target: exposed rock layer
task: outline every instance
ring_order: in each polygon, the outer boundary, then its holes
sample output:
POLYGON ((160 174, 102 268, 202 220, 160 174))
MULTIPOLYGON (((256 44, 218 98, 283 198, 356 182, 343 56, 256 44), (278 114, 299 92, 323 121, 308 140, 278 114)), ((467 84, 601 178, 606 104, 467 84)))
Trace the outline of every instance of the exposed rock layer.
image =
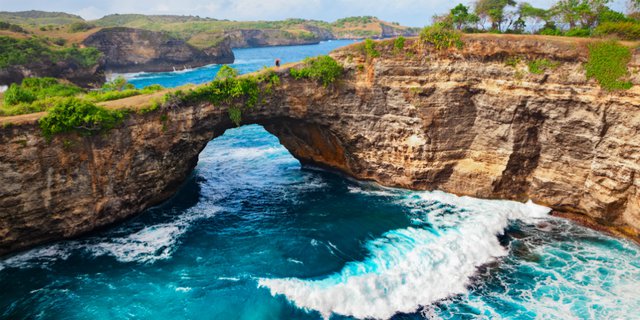
MULTIPOLYGON (((604 226, 614 227, 637 239, 640 228, 640 80, 636 74, 632 80, 637 85, 626 92, 606 93, 594 81, 586 79, 582 63, 586 60, 585 44, 576 40, 550 40, 546 38, 476 36, 465 38, 465 49, 439 52, 429 48, 411 48, 393 55, 390 42, 379 46, 382 57, 371 60, 348 48, 332 54, 346 66, 345 78, 327 89, 314 82, 291 79, 286 71, 281 72, 282 84, 264 103, 243 115, 243 123, 258 123, 277 136, 293 155, 303 162, 334 168, 359 179, 373 180, 385 185, 419 189, 439 189, 454 193, 487 198, 530 199, 558 210, 591 218, 604 226), (544 57, 562 62, 558 68, 539 75, 529 73, 524 62, 515 67, 505 65, 504 58, 517 55, 525 60, 544 57)), ((232 126, 225 107, 203 103, 161 109, 144 115, 132 114, 121 127, 99 136, 79 137, 71 134, 58 136, 49 144, 42 137, 34 121, 37 117, 15 119, 14 126, 2 126, 0 134, 0 255, 48 241, 75 236, 124 219, 170 197, 189 175, 206 143, 232 126)), ((640 55, 636 52, 630 67, 636 71, 640 66, 640 55)), ((121 105, 130 105, 132 100, 124 100, 121 105)))
POLYGON ((171 37, 164 33, 138 29, 117 27, 103 29, 89 36, 83 43, 87 46, 95 47, 105 55, 105 66, 107 70, 117 72, 158 72, 178 70, 185 68, 193 68, 211 64, 233 63, 234 57, 228 40, 223 41, 215 47, 201 50, 192 46, 184 41, 171 37))
POLYGON ((6 67, 0 70, 0 85, 8 85, 14 83, 20 83, 24 78, 31 77, 53 77, 67 80, 81 87, 99 87, 105 82, 104 67, 104 61, 102 60, 90 67, 83 66, 72 59, 66 59, 55 62, 48 60, 31 61, 23 65, 6 67))

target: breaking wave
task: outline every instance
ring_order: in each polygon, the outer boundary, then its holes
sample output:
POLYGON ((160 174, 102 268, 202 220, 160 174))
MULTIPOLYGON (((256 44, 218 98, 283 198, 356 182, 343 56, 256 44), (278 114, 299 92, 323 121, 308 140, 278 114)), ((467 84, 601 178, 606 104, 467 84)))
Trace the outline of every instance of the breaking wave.
POLYGON ((525 204, 512 201, 492 201, 456 196, 440 192, 405 193, 399 201, 412 208, 414 226, 387 232, 380 238, 370 241, 365 245, 370 255, 364 260, 348 262, 341 271, 321 279, 302 279, 294 278, 272 279, 263 278, 258 281, 259 287, 267 287, 273 295, 283 295, 298 307, 318 311, 327 320, 332 313, 360 318, 388 318, 399 312, 407 313, 416 311, 421 307, 454 295, 466 293, 471 278, 480 266, 507 254, 507 249, 500 245, 498 237, 513 219, 531 222, 548 214, 549 209, 529 202, 525 204))

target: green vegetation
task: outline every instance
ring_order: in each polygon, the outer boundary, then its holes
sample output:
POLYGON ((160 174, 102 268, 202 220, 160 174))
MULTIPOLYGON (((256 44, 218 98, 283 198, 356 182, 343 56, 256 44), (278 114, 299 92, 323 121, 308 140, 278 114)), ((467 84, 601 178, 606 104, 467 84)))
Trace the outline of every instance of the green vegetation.
POLYGON ((544 59, 539 59, 533 60, 528 63, 529 72, 533 74, 543 74, 546 70, 558 68, 560 64, 557 62, 552 61, 542 58, 544 59))
POLYGON ((335 26, 340 27, 344 27, 347 25, 365 25, 373 22, 378 19, 372 16, 355 16, 353 17, 348 17, 340 19, 337 20, 334 24, 335 26))
POLYGON ((337 63, 334 59, 328 56, 322 56, 314 58, 308 58, 304 60, 304 66, 301 68, 294 68, 290 69, 291 75, 296 79, 301 79, 303 78, 316 80, 326 87, 336 81, 343 73, 343 69, 341 65, 337 63))
POLYGON ((77 32, 81 32, 90 30, 96 27, 94 25, 84 22, 75 22, 69 25, 69 31, 73 33, 77 32))
POLYGON ((376 44, 373 40, 368 38, 367 40, 366 38, 363 44, 363 51, 367 58, 375 58, 380 56, 380 54, 378 50, 376 50, 376 44))
POLYGON ((599 25, 594 31, 594 35, 601 36, 613 36, 620 39, 625 40, 635 40, 640 39, 640 22, 607 22, 599 25))
POLYGON ((3 98, 4 106, 10 108, 0 109, 0 115, 4 113, 17 114, 43 111, 46 106, 46 102, 49 98, 60 97, 68 97, 76 95, 84 91, 73 85, 64 84, 53 78, 25 78, 20 85, 13 83, 5 93, 3 98), (40 102, 32 106, 30 105, 37 101, 40 102))
POLYGON ((47 115, 39 120, 39 124, 43 134, 49 141, 53 135, 60 133, 75 132, 84 135, 91 135, 106 131, 113 128, 123 120, 126 112, 121 110, 112 111, 89 102, 74 98, 67 98, 56 103, 49 111, 47 115))
POLYGON ((633 87, 631 82, 622 80, 628 73, 627 65, 631 58, 631 51, 629 48, 617 43, 613 41, 594 43, 589 46, 589 58, 587 64, 585 65, 586 69, 587 78, 593 78, 597 80, 602 88, 609 91, 618 90, 625 90, 633 87))
POLYGON ((32 11, 12 12, 0 12, 0 20, 6 21, 10 23, 33 26, 41 26, 64 25, 80 21, 85 21, 79 16, 61 12, 50 12, 31 10, 32 11))
POLYGON ((271 94, 274 87, 280 84, 280 79, 276 73, 272 71, 264 71, 257 76, 246 76, 238 77, 238 71, 227 65, 223 65, 213 81, 207 85, 191 89, 187 92, 179 90, 165 95, 165 104, 190 103, 199 103, 205 101, 215 104, 223 104, 228 106, 228 111, 230 118, 234 124, 240 125, 243 110, 253 108, 262 99, 271 94))
POLYGON ((628 0, 629 11, 627 15, 613 10, 608 6, 613 0, 558 0, 548 9, 537 8, 526 2, 518 2, 514 0, 477 0, 473 8, 462 4, 457 5, 446 14, 434 17, 434 22, 449 28, 469 32, 513 33, 517 34, 530 33, 545 35, 561 35, 573 37, 614 37, 626 40, 640 40, 640 5, 638 0, 628 0))
POLYGON ((406 39, 402 36, 398 36, 394 41, 393 46, 393 50, 394 54, 397 54, 403 51, 405 46, 405 43, 406 39))
POLYGON ((420 34, 420 40, 424 43, 428 43, 434 45, 437 50, 446 49, 454 47, 460 49, 463 47, 463 43, 461 39, 461 33, 458 31, 441 24, 435 24, 435 25, 424 28, 420 34))
POLYGON ((45 111, 57 104, 66 97, 75 97, 81 100, 92 102, 98 102, 115 100, 137 95, 153 93, 165 89, 161 86, 157 85, 153 85, 140 89, 136 89, 123 78, 118 78, 113 81, 106 83, 100 90, 87 92, 87 91, 72 84, 63 83, 56 79, 52 78, 25 78, 20 85, 16 84, 12 84, 4 94, 3 103, 0 107, 0 116, 24 114, 45 111))
POLYGON ((18 25, 9 23, 2 21, 0 21, 0 30, 8 30, 13 32, 22 33, 28 33, 26 30, 18 25))
POLYGON ((24 65, 34 61, 49 61, 54 63, 64 60, 74 61, 84 67, 89 67, 98 63, 101 54, 96 48, 80 48, 76 47, 64 48, 58 48, 42 39, 37 38, 19 39, 4 36, 0 36, 0 68, 5 68, 11 66, 24 65))

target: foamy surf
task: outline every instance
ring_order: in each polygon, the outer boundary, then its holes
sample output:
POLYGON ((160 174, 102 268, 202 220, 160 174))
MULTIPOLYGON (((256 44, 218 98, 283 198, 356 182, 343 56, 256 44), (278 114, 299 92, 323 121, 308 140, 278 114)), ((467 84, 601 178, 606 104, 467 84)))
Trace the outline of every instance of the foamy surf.
POLYGON ((507 254, 507 250, 500 245, 497 236, 503 233, 511 220, 529 221, 546 216, 550 209, 530 202, 525 203, 497 200, 482 200, 469 197, 459 197, 441 192, 405 192, 399 201, 413 208, 412 213, 427 224, 389 231, 379 238, 365 244, 370 256, 363 261, 353 261, 346 264, 341 271, 325 278, 308 280, 295 278, 273 279, 259 279, 258 286, 268 288, 272 295, 283 295, 298 307, 309 310, 317 310, 326 320, 333 314, 363 318, 387 319, 397 313, 415 312, 421 307, 451 296, 465 293, 470 279, 479 267, 507 254), (446 210, 433 211, 424 208, 442 207, 447 204, 446 210))

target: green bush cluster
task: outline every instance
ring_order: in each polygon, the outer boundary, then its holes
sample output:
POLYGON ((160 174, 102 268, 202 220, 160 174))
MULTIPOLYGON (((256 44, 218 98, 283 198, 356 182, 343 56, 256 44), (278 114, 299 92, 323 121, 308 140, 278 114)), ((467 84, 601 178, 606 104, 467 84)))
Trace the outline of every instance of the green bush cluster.
POLYGON ((397 54, 398 53, 402 52, 404 50, 405 44, 406 39, 402 36, 398 36, 394 41, 393 46, 393 52, 397 54))
POLYGON ((125 78, 120 76, 104 84, 100 90, 89 92, 86 96, 87 100, 94 102, 100 102, 116 100, 138 95, 153 93, 165 89, 160 85, 152 85, 145 87, 142 89, 136 89, 134 85, 128 82, 125 78))
POLYGON ((39 38, 17 39, 0 35, 0 68, 6 68, 10 66, 24 65, 36 61, 44 61, 48 60, 55 63, 59 61, 66 60, 74 61, 84 67, 89 67, 97 64, 102 54, 96 48, 82 48, 74 47, 58 49, 54 47, 44 40, 39 38))
POLYGON ((557 62, 546 59, 542 58, 544 59, 538 59, 530 61, 528 63, 529 72, 533 74, 543 74, 546 70, 553 69, 557 68, 560 64, 557 62))
POLYGON ((636 22, 607 22, 601 24, 595 29, 594 34, 598 36, 613 36, 620 39, 625 40, 640 40, 640 23, 636 22))
POLYGON ((77 132, 84 135, 90 135, 99 133, 113 128, 121 122, 127 112, 120 110, 109 110, 103 107, 97 106, 93 103, 75 98, 66 98, 55 104, 49 111, 47 115, 39 120, 39 125, 44 136, 50 140, 53 135, 60 133, 73 132, 77 132))
POLYGON ((436 24, 432 26, 426 27, 421 31, 420 36, 420 40, 424 43, 428 43, 433 45, 437 50, 446 49, 453 47, 460 49, 463 47, 463 43, 461 39, 461 32, 440 24, 436 24))
POLYGON ((589 47, 589 55, 587 63, 585 66, 587 78, 592 78, 597 80, 602 88, 609 91, 618 90, 625 90, 630 88, 634 85, 629 81, 622 80, 628 73, 627 65, 631 58, 631 50, 627 47, 613 41, 593 43, 589 47))
POLYGON ((25 78, 20 85, 13 83, 5 93, 3 99, 5 106, 14 106, 20 104, 26 104, 31 103, 37 100, 41 100, 53 97, 67 97, 76 95, 85 91, 74 85, 60 83, 56 78, 25 78))
POLYGON ((224 104, 228 106, 228 111, 230 118, 234 124, 240 125, 242 113, 243 109, 253 108, 260 100, 260 98, 272 93, 273 87, 280 84, 280 78, 275 72, 271 71, 264 72, 257 76, 247 76, 239 77, 237 70, 224 64, 218 72, 215 79, 207 85, 186 91, 178 90, 165 96, 165 103, 197 103, 207 101, 216 104, 224 104))
POLYGON ((331 57, 327 56, 321 56, 314 58, 308 58, 304 60, 304 66, 301 68, 294 68, 290 69, 290 74, 296 79, 312 79, 320 82, 323 86, 327 87, 339 78, 343 73, 343 67, 331 57))
POLYGON ((94 27, 95 29, 95 25, 90 24, 86 22, 82 22, 78 21, 80 22, 75 22, 69 25, 69 31, 74 33, 77 32, 81 32, 93 29, 94 27))
POLYGON ((13 32, 22 33, 28 33, 27 31, 18 25, 9 23, 8 22, 0 21, 0 30, 8 30, 13 32))
POLYGON ((376 44, 373 40, 369 38, 365 40, 363 44, 364 52, 368 59, 369 58, 375 58, 380 56, 380 52, 376 50, 376 44))

